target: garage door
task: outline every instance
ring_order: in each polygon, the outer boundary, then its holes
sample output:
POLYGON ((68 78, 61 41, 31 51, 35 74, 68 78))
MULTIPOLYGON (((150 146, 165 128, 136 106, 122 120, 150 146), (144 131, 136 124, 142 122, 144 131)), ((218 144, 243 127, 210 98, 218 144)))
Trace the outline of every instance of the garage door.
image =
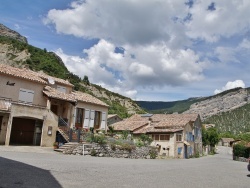
POLYGON ((10 140, 10 144, 13 145, 33 145, 34 134, 35 130, 35 124, 36 120, 31 119, 17 118, 13 118, 11 134, 10 140))

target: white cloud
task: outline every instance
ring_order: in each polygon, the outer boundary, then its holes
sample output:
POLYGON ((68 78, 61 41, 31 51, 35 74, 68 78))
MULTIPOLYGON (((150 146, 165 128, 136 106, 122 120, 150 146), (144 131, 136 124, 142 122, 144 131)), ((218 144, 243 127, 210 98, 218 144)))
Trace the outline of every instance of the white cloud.
POLYGON ((72 3, 70 8, 63 10, 58 10, 54 9, 49 11, 44 21, 45 24, 51 24, 55 25, 56 31, 59 33, 70 34, 78 37, 91 38, 98 38, 112 41, 112 43, 121 45, 122 44, 148 44, 156 42, 168 42, 174 46, 178 46, 187 42, 184 31, 184 25, 173 21, 174 16, 183 17, 187 14, 187 6, 181 1, 172 1, 160 0, 156 1, 148 0, 139 1, 115 0, 89 0, 85 1, 77 1, 72 3))
POLYGON ((86 57, 81 59, 79 56, 71 56, 64 53, 60 48, 56 52, 62 59, 70 71, 82 77, 86 74, 92 83, 95 83, 112 89, 112 91, 122 93, 127 92, 127 95, 135 95, 138 87, 153 88, 156 86, 161 86, 169 85, 173 86, 180 85, 203 79, 203 69, 206 68, 206 63, 199 61, 199 57, 190 49, 184 50, 170 50, 167 46, 163 45, 154 46, 156 45, 135 47, 129 46, 124 47, 124 54, 119 54, 115 53, 115 46, 112 44, 104 40, 100 40, 99 43, 87 50, 84 50, 86 57), (132 53, 135 57, 130 57, 132 53))
POLYGON ((192 21, 186 24, 188 31, 187 33, 189 37, 196 39, 198 38, 203 39, 209 42, 216 42, 219 38, 224 37, 229 37, 233 36, 237 34, 244 34, 250 27, 249 13, 250 5, 250 1, 245 0, 235 1, 231 1, 225 0, 215 1, 215 10, 209 12, 208 7, 213 1, 205 1, 197 0, 193 5, 193 7, 189 10, 192 15, 192 21))
POLYGON ((245 88, 245 83, 241 80, 236 80, 232 82, 231 81, 227 82, 227 83, 226 85, 221 88, 223 89, 216 89, 214 92, 214 94, 217 94, 227 90, 239 87, 245 88))
MULTIPOLYGON (((214 3, 215 11, 208 10, 208 6, 213 2, 209 0, 203 1, 199 0, 195 0, 191 8, 184 4, 187 1, 145 0, 133 0, 129 1, 125 0, 77 0, 71 3, 70 7, 64 10, 58 10, 54 9, 50 10, 44 20, 44 24, 51 25, 55 27, 57 33, 61 33, 87 39, 99 39, 98 43, 90 48, 82 50, 87 55, 83 58, 66 54, 60 49, 57 52, 62 58, 69 70, 81 77, 87 75, 91 82, 110 88, 113 91, 130 96, 136 96, 140 88, 149 88, 153 90, 158 87, 171 86, 183 86, 194 82, 198 82, 204 79, 207 74, 203 73, 208 69, 216 72, 211 74, 218 76, 216 73, 218 64, 214 63, 212 67, 209 61, 222 62, 219 66, 225 68, 223 71, 228 73, 237 66, 248 67, 244 65, 238 55, 246 57, 249 55, 250 43, 247 37, 237 46, 235 40, 231 43, 230 37, 240 36, 242 38, 250 28, 249 12, 250 6, 250 1, 245 0, 235 1, 221 0, 214 3), (206 47, 199 49, 199 43, 209 42, 212 48, 206 47), (124 49, 124 53, 115 53, 115 47, 120 47, 124 49), (234 61, 234 67, 229 63, 234 61)), ((225 73, 223 76, 224 80, 237 79, 225 73)))

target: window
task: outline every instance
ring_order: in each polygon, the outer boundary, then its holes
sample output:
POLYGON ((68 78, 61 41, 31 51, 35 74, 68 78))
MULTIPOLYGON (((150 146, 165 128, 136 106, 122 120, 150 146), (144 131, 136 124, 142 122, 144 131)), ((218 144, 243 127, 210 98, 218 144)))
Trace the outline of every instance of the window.
POLYGON ((101 119, 101 113, 99 111, 95 111, 94 122, 94 128, 97 129, 99 128, 101 119))
POLYGON ((169 141, 170 139, 170 135, 168 134, 159 134, 161 135, 157 134, 153 136, 154 140, 159 141, 169 141))
POLYGON ((176 134, 176 141, 178 142, 182 141, 182 134, 176 134))
POLYGON ((76 123, 82 124, 83 120, 83 109, 79 108, 77 108, 76 115, 76 123))
POLYGON ((58 84, 57 89, 57 90, 63 93, 66 93, 66 88, 62 86, 59 86, 58 84))
POLYGON ((19 102, 29 103, 33 103, 34 93, 34 91, 21 88, 20 87, 19 94, 19 102))
POLYGON ((178 147, 178 155, 180 155, 182 151, 182 147, 178 147))

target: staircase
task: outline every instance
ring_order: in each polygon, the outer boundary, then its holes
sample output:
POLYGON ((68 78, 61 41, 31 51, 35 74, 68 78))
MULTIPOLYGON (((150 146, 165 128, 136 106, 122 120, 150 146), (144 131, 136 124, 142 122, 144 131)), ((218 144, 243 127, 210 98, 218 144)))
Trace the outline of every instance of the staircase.
POLYGON ((62 152, 73 147, 77 146, 79 143, 75 142, 70 142, 66 143, 58 148, 59 149, 54 149, 54 151, 61 152, 62 152))

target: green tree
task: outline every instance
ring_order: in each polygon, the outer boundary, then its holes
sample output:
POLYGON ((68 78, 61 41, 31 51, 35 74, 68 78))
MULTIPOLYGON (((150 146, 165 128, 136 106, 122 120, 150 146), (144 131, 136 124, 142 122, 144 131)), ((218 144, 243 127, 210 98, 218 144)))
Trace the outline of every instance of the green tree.
POLYGON ((208 145, 209 145, 209 140, 207 130, 206 131, 205 127, 202 127, 202 144, 204 147, 208 145))
POLYGON ((203 146, 210 145, 211 147, 215 147, 215 146, 219 141, 219 135, 217 129, 214 127, 213 127, 206 129, 203 127, 202 128, 202 138, 203 146))
POLYGON ((217 129, 214 127, 209 128, 207 130, 208 140, 211 147, 215 147, 215 146, 219 141, 219 135, 217 129))
POLYGON ((90 85, 90 83, 88 78, 89 77, 85 75, 83 79, 83 82, 87 84, 88 85, 90 85))

